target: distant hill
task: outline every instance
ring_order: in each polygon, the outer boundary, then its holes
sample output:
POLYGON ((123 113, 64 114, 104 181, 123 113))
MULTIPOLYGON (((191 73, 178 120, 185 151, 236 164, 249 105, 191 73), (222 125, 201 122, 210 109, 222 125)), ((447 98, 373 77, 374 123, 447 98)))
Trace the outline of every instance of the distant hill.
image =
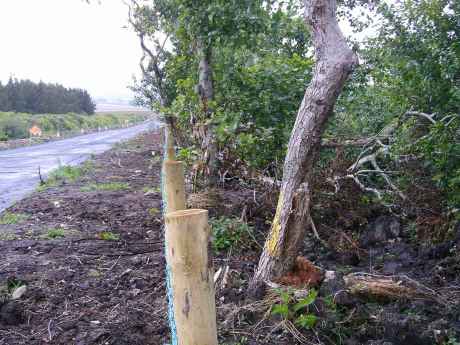
POLYGON ((150 111, 149 109, 141 107, 135 106, 133 106, 128 103, 118 103, 104 102, 100 102, 96 101, 96 112, 143 112, 150 111))

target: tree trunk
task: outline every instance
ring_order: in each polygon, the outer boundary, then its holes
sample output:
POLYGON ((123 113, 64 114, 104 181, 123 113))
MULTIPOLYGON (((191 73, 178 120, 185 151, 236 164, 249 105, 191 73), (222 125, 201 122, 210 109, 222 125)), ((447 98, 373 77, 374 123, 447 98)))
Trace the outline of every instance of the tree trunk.
POLYGON ((212 70, 211 60, 212 56, 212 48, 207 46, 200 40, 198 44, 198 52, 200 57, 199 70, 199 74, 198 93, 200 97, 204 118, 198 121, 197 122, 197 136, 201 142, 202 158, 205 170, 206 184, 209 185, 215 185, 217 182, 217 141, 215 135, 215 131, 212 120, 213 110, 210 101, 212 101, 214 96, 212 70))
POLYGON ((296 121, 290 139, 283 169, 283 179, 276 212, 257 270, 253 279, 252 286, 256 286, 258 282, 277 279, 286 274, 292 267, 299 250, 301 249, 306 232, 309 226, 310 214, 310 191, 309 186, 314 165, 318 156, 323 132, 328 119, 332 113, 334 105, 349 75, 358 61, 356 54, 348 47, 345 39, 338 25, 336 17, 336 0, 306 0, 305 18, 310 27, 315 50, 316 62, 312 80, 306 91, 297 115, 296 121))

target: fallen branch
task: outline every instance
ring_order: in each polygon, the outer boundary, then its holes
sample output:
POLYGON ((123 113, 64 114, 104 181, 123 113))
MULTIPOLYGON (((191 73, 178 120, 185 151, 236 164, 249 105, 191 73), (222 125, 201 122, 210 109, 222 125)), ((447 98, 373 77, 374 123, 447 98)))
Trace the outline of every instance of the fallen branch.
POLYGON ((329 139, 324 139, 321 143, 321 147, 326 148, 334 148, 348 146, 359 147, 368 145, 374 141, 374 138, 360 138, 358 139, 352 139, 340 141, 337 141, 333 139, 327 140, 329 139))
POLYGON ((426 119, 432 123, 433 124, 437 123, 436 122, 436 120, 434 120, 434 116, 437 114, 429 114, 421 112, 413 111, 409 111, 404 114, 404 117, 413 116, 418 116, 426 119))
POLYGON ((369 298, 374 298, 386 300, 411 299, 423 299, 432 300, 444 305, 448 305, 448 303, 439 293, 412 279, 404 275, 384 276, 359 272, 349 274, 344 277, 345 284, 348 290, 351 294, 369 298))

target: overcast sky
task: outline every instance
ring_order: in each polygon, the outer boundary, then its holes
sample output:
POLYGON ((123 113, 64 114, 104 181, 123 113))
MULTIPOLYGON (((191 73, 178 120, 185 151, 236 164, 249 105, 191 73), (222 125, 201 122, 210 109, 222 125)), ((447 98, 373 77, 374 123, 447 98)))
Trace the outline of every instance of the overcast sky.
MULTIPOLYGON (((121 0, 92 0, 90 5, 83 0, 0 0, 0 80, 6 82, 11 74, 20 79, 30 79, 34 81, 55 82, 60 83, 67 87, 77 87, 87 89, 94 98, 132 98, 132 92, 126 88, 132 83, 132 74, 139 74, 138 64, 141 53, 137 36, 132 30, 127 29, 127 9, 121 0)), ((349 28, 344 24, 345 31, 349 34, 349 28)))
POLYGON ((93 97, 131 97, 131 92, 126 88, 131 82, 133 73, 138 74, 138 61, 142 53, 135 32, 122 27, 127 25, 127 9, 121 0, 103 0, 100 4, 95 0, 89 5, 84 0, 0 0, 0 80, 7 81, 10 75, 20 78, 27 78, 36 81, 57 82, 69 87, 87 88, 93 97))

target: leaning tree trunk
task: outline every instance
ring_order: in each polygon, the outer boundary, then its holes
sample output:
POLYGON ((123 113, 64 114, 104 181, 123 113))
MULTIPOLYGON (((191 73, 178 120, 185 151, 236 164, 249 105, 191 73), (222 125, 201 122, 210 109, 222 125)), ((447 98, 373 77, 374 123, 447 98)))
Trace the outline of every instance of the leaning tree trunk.
POLYGON ((305 18, 310 28, 315 49, 316 62, 312 80, 305 93, 304 98, 298 112, 295 124, 290 139, 283 169, 283 178, 276 212, 257 270, 253 279, 252 286, 262 281, 275 280, 288 272, 292 267, 298 252, 301 248, 306 231, 309 227, 310 211, 310 182, 313 168, 319 153, 321 138, 337 98, 340 93, 345 82, 358 61, 356 55, 348 46, 336 20, 336 0, 306 0, 305 18))
POLYGON ((198 92, 200 99, 204 117, 196 122, 197 128, 196 127, 197 136, 201 142, 203 168, 204 168, 207 185, 213 185, 217 183, 217 141, 215 135, 212 118, 213 112, 212 106, 210 103, 213 99, 214 96, 212 70, 211 62, 212 48, 207 46, 200 40, 198 43, 198 52, 200 57, 199 68, 199 73, 198 92))

